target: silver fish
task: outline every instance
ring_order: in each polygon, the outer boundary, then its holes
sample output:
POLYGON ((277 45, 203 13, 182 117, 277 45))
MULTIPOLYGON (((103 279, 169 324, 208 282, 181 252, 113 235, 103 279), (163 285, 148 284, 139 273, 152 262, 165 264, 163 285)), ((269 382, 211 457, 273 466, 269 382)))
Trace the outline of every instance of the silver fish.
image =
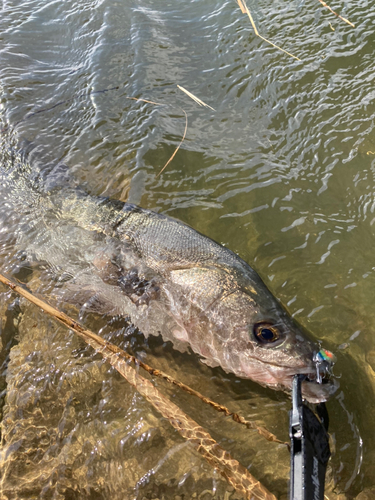
POLYGON ((302 384, 303 398, 315 403, 327 400, 337 387, 336 381, 330 374, 334 356, 311 340, 273 296, 256 272, 233 252, 177 220, 131 204, 105 198, 91 196, 72 182, 62 164, 46 171, 33 169, 21 156, 10 164, 3 164, 3 177, 11 188, 9 196, 17 206, 28 210, 37 217, 40 212, 67 224, 103 235, 107 238, 103 251, 93 255, 91 273, 95 270, 98 279, 105 283, 107 304, 113 303, 113 312, 126 314, 131 310, 132 321, 147 334, 165 333, 163 327, 149 321, 152 312, 164 309, 173 321, 171 332, 173 340, 180 344, 185 343, 210 366, 217 366, 242 378, 249 378, 264 386, 290 391, 294 374, 306 374, 307 380, 302 384))

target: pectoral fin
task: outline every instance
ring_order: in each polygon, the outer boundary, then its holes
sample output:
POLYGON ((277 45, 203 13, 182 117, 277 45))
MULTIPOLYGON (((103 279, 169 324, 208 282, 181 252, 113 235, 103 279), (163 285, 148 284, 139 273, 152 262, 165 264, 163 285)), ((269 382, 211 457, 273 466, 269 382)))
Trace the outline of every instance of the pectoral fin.
POLYGON ((118 279, 118 283, 123 292, 138 306, 143 305, 148 305, 150 301, 159 298, 160 294, 160 289, 155 282, 153 278, 149 280, 140 277, 137 269, 133 269, 118 279))

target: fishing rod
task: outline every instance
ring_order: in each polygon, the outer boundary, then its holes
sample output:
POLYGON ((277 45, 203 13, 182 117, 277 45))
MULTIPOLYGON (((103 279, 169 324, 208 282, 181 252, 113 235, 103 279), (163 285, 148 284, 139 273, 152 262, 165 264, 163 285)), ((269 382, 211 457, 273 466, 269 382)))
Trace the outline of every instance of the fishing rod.
POLYGON ((327 465, 330 455, 328 432, 329 419, 325 403, 318 404, 316 408, 317 415, 308 407, 302 402, 301 387, 302 381, 306 378, 305 375, 296 375, 293 380, 292 397, 292 409, 289 413, 289 434, 291 441, 291 451, 290 500, 324 500, 324 494, 325 476, 327 465))

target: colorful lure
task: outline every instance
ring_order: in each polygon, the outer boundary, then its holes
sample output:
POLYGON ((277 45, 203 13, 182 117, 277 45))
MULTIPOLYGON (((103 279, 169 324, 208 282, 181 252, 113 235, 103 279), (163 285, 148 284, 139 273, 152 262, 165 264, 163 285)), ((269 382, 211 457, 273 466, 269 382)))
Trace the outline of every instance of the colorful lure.
POLYGON ((321 363, 324 361, 326 361, 330 363, 330 364, 334 364, 336 362, 336 358, 334 354, 327 350, 323 349, 321 349, 316 355, 316 361, 321 363))
POLYGON ((321 365, 325 363, 327 371, 329 371, 332 365, 336 362, 336 358, 334 354, 329 351, 325 349, 321 349, 314 357, 314 361, 316 362, 317 374, 317 383, 321 384, 322 382, 321 365))

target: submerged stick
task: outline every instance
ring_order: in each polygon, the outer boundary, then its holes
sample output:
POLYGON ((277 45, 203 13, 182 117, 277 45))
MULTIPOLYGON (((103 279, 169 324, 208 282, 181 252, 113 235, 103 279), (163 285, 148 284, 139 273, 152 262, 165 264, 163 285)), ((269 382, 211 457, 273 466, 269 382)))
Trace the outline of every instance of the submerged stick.
POLYGON ((245 1, 246 0, 239 0, 239 5, 242 12, 246 12, 249 18, 253 28, 256 36, 257 36, 269 44, 293 58, 299 61, 301 61, 301 59, 288 52, 259 34, 254 21, 245 1))
POLYGON ((322 0, 319 0, 320 3, 325 7, 332 13, 342 20, 346 23, 355 28, 355 25, 352 23, 347 19, 343 17, 337 13, 328 5, 322 0))
POLYGON ((223 477, 240 493, 250 500, 276 500, 275 496, 271 493, 257 480, 250 474, 248 470, 237 461, 212 438, 210 434, 155 388, 151 382, 140 375, 128 363, 124 351, 87 329, 64 313, 56 309, 4 276, 0 274, 0 281, 17 293, 39 307, 45 312, 72 330, 88 344, 101 354, 127 381, 159 411, 182 436, 191 443, 194 447, 213 467, 217 468, 223 477))

